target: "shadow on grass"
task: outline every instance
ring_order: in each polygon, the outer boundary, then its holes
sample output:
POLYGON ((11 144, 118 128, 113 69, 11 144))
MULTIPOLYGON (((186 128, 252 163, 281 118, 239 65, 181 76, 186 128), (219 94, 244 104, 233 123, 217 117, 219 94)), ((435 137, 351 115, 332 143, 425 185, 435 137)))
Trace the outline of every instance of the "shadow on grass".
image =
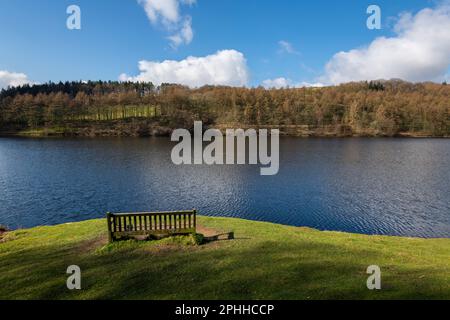
POLYGON ((91 248, 81 253, 78 245, 69 245, 62 247, 56 243, 35 249, 24 249, 14 254, 1 251, 0 274, 0 299, 236 299, 410 299, 427 298, 441 299, 450 297, 450 285, 442 281, 439 271, 428 268, 419 268, 397 263, 388 254, 369 249, 350 249, 337 245, 323 244, 304 241, 299 244, 255 240, 222 242, 218 245, 207 245, 191 249, 181 248, 160 254, 153 253, 151 245, 138 245, 100 254, 91 248), (378 292, 369 291, 366 287, 366 267, 377 262, 383 270, 383 290, 378 292), (82 291, 69 291, 66 287, 66 270, 69 265, 79 265, 82 271, 82 291))

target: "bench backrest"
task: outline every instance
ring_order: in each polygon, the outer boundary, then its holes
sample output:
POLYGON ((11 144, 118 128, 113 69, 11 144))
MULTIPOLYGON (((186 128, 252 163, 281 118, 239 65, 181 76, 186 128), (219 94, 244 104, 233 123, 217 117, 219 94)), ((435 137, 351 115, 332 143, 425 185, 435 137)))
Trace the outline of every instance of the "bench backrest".
POLYGON ((196 233, 196 210, 190 211, 168 212, 138 213, 107 213, 107 220, 109 237, 110 243, 120 237, 147 235, 179 235, 196 233))

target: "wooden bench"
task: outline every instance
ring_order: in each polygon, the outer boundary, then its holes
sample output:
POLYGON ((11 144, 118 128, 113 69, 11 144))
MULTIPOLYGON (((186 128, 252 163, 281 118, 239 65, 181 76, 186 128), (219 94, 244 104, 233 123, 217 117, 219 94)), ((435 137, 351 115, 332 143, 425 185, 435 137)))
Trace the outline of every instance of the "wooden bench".
POLYGON ((196 234, 196 210, 190 211, 168 212, 138 213, 107 213, 108 236, 111 243, 118 239, 123 237, 144 236, 164 236, 179 235, 196 234))

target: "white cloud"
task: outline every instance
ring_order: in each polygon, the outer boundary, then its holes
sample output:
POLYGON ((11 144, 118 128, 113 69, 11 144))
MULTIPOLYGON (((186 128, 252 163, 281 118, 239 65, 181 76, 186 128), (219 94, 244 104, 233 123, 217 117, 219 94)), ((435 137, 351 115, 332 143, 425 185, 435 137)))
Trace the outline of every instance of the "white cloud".
POLYGON ((280 48, 279 52, 281 53, 298 54, 299 54, 295 49, 293 45, 290 42, 282 40, 278 42, 280 48))
POLYGON ((0 70, 0 89, 9 87, 10 86, 12 87, 19 86, 31 83, 26 74, 22 73, 16 73, 5 71, 0 70))
POLYGON ((325 85, 324 84, 317 82, 319 83, 299 82, 295 82, 290 79, 282 77, 278 78, 265 80, 262 82, 262 86, 269 89, 274 88, 278 89, 282 88, 286 88, 288 87, 292 88, 313 87, 322 87, 325 85))
POLYGON ((262 84, 265 88, 284 88, 289 87, 292 85, 292 81, 283 77, 279 77, 281 78, 270 79, 264 80, 262 84))
POLYGON ((444 78, 450 64, 450 4, 447 2, 433 9, 427 8, 422 10, 415 15, 408 13, 401 14, 394 28, 395 37, 381 37, 374 40, 369 46, 345 52, 339 52, 327 63, 325 75, 320 80, 328 83, 337 84, 352 81, 387 79, 398 78, 414 82, 423 81, 440 81, 444 78))
POLYGON ((178 23, 179 19, 179 4, 177 0, 138 0, 138 3, 143 6, 146 12, 148 17, 153 24, 157 24, 161 19, 164 24, 178 23))
POLYGON ((196 0, 181 0, 181 1, 183 4, 192 5, 196 3, 196 0))
POLYGON ((192 19, 189 15, 183 16, 181 13, 180 5, 192 5, 196 3, 196 0, 137 0, 139 4, 143 6, 146 13, 149 19, 153 25, 162 24, 163 27, 173 35, 167 37, 171 42, 172 47, 176 47, 182 44, 188 44, 192 42, 194 35, 192 27, 192 19))
POLYGON ((132 77, 123 74, 118 78, 122 81, 145 82, 151 82, 157 85, 164 83, 175 83, 189 86, 190 87, 199 87, 205 85, 218 85, 241 86, 247 86, 249 79, 249 74, 246 60, 243 54, 235 50, 222 50, 212 55, 201 57, 194 57, 192 56, 180 61, 167 60, 162 62, 148 61, 140 61, 139 66, 140 74, 136 76, 132 77))
POLYGON ((183 25, 179 31, 175 34, 167 38, 172 42, 172 47, 175 48, 184 43, 184 44, 188 44, 192 42, 194 35, 194 33, 192 29, 192 21, 191 17, 187 17, 184 22, 183 25))

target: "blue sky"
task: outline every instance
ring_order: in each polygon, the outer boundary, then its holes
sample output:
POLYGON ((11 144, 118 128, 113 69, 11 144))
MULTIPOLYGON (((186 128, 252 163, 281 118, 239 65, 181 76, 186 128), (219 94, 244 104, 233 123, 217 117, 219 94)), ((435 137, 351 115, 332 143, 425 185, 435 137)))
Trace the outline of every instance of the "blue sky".
MULTIPOLYGON (((234 50, 229 55, 206 62, 206 67, 221 67, 222 59, 228 59, 223 66, 232 74, 212 74, 219 78, 235 77, 236 70, 246 67, 245 85, 256 86, 268 80, 280 78, 291 85, 307 82, 337 83, 353 77, 391 76, 384 71, 354 75, 348 68, 349 61, 359 61, 361 68, 378 63, 369 52, 348 53, 353 49, 360 49, 371 44, 377 37, 398 38, 399 34, 393 28, 399 24, 399 14, 410 12, 409 22, 401 24, 417 33, 424 28, 426 21, 439 20, 432 13, 421 20, 416 15, 427 6, 435 11, 443 6, 441 2, 421 0, 378 0, 374 1, 356 0, 335 1, 327 0, 306 1, 290 0, 161 0, 177 2, 177 18, 167 22, 166 12, 155 10, 156 17, 153 23, 144 3, 159 0, 117 0, 1 0, 0 7, 0 70, 9 74, 24 73, 28 81, 37 82, 68 80, 117 80, 124 72, 130 80, 153 80, 153 74, 166 71, 168 65, 144 65, 138 70, 138 61, 157 62, 167 60, 182 61, 189 56, 204 57, 216 54, 219 50, 234 50), (373 3, 382 9, 382 30, 369 30, 366 26, 366 8, 373 3), (66 8, 73 4, 81 8, 81 30, 69 30, 66 26, 67 17, 66 8), (187 20, 192 28, 192 39, 185 39, 176 44, 168 38, 181 32, 187 20), (325 66, 341 50, 350 54, 333 60, 333 72, 325 70, 325 66), (241 54, 244 60, 237 62, 240 66, 231 65, 238 57, 235 53, 241 54)), ((450 62, 450 50, 445 42, 448 38, 443 34, 432 42, 442 44, 437 49, 440 53, 440 66, 428 66, 408 72, 401 70, 391 73, 402 75, 412 81, 425 80, 439 80, 447 75, 450 62)), ((445 25, 450 19, 449 11, 445 9, 437 14, 445 25)), ((379 63, 386 63, 386 57, 403 53, 379 50, 379 55, 385 56, 379 63)), ((168 74, 160 74, 163 79, 170 79, 174 71, 169 69, 168 74)), ((198 65, 184 71, 194 73, 199 69, 198 65)), ((209 80, 200 74, 196 79, 200 82, 209 80)), ((426 54, 432 48, 416 49, 426 54)), ((404 41, 410 43, 417 36, 412 36, 404 41)), ((176 64, 170 67, 179 69, 184 67, 176 64)), ((174 78, 183 80, 183 75, 174 78)), ((437 60, 432 56, 426 58, 437 60)))

